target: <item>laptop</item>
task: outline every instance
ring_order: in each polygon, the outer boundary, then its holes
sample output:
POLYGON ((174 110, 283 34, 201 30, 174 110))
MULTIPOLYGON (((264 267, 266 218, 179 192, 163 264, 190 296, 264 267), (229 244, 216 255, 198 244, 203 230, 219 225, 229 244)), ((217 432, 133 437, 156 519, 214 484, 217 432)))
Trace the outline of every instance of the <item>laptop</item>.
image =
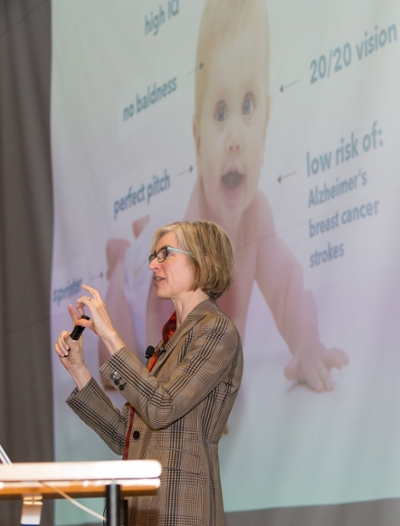
POLYGON ((11 461, 6 453, 0 443, 0 462, 2 462, 4 464, 11 464, 11 461))

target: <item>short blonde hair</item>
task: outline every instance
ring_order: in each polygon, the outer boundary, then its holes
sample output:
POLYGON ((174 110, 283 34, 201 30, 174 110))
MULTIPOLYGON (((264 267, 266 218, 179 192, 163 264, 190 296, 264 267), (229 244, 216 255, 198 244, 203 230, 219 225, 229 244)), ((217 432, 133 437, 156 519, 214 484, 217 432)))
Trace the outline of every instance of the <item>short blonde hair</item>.
POLYGON ((196 221, 192 223, 185 221, 170 224, 158 229, 153 236, 152 251, 154 252, 159 241, 164 235, 173 232, 177 237, 179 248, 190 253, 189 258, 193 268, 194 276, 191 290, 200 289, 213 299, 217 299, 229 288, 233 281, 235 272, 233 251, 230 239, 222 228, 215 223, 204 221, 196 221))
MULTIPOLYGON (((228 37, 233 38, 245 24, 251 22, 255 24, 255 28, 263 33, 263 50, 265 54, 265 85, 267 96, 269 92, 269 51, 270 47, 268 14, 265 0, 207 0, 204 7, 200 24, 198 36, 196 58, 195 87, 195 113, 200 121, 204 95, 206 90, 209 71, 209 65, 212 54, 228 37)), ((260 51, 255 45, 255 53, 260 51)))

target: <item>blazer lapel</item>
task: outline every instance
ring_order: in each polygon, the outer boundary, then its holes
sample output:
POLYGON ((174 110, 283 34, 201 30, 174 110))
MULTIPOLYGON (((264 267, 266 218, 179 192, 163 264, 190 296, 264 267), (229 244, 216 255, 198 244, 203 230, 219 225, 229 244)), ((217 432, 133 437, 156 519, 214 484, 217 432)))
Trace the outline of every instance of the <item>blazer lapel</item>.
POLYGON ((206 299, 192 310, 181 325, 170 339, 165 346, 162 346, 162 341, 160 346, 166 350, 160 354, 153 369, 153 374, 156 375, 165 363, 175 348, 178 341, 179 341, 203 318, 211 312, 218 310, 215 302, 209 299, 206 299))

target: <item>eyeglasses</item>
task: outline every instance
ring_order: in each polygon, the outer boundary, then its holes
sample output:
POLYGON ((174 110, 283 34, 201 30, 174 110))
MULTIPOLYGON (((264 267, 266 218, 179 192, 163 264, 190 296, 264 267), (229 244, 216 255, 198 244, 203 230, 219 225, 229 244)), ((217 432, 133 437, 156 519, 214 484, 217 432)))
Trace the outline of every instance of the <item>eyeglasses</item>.
POLYGON ((160 263, 164 262, 171 251, 182 253, 189 255, 193 255, 191 253, 180 249, 169 246, 165 246, 161 248, 158 251, 151 254, 150 255, 148 259, 149 263, 150 263, 155 259, 157 259, 157 262, 160 263))

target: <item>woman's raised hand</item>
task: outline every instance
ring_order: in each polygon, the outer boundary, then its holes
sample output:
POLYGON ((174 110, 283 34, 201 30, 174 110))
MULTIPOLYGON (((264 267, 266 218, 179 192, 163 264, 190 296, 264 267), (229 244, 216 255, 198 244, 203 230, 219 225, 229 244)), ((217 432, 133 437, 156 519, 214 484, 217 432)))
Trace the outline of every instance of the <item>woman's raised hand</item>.
POLYGON ((91 319, 89 321, 79 320, 79 324, 89 328, 95 332, 105 343, 110 353, 113 354, 126 345, 117 332, 111 320, 106 306, 99 291, 96 289, 87 285, 82 285, 82 288, 88 292, 91 296, 87 295, 81 296, 77 301, 77 312, 81 315, 85 306, 91 319))

